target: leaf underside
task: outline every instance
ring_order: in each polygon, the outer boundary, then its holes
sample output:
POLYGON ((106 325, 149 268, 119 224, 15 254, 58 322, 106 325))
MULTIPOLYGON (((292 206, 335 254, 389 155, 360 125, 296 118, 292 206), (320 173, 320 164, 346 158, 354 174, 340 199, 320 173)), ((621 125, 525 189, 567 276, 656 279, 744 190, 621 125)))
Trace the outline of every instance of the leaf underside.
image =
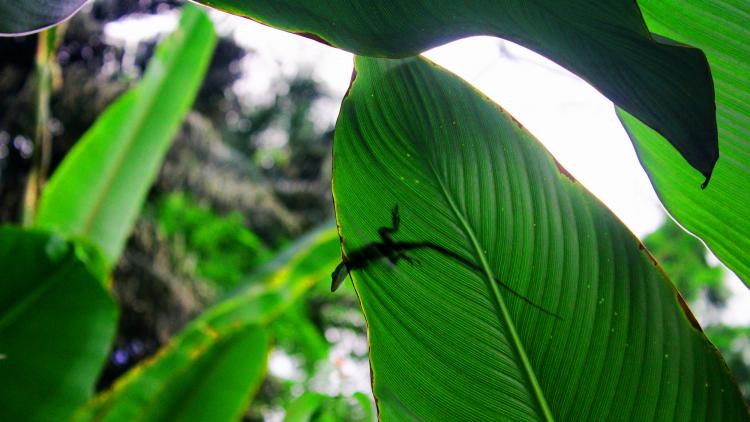
POLYGON ((43 191, 35 224, 68 235, 84 237, 99 246, 112 264, 117 261, 163 159, 197 93, 211 57, 216 38, 211 21, 196 5, 186 5, 178 29, 160 44, 138 86, 127 92, 108 108, 66 156, 43 191))
POLYGON ((428 248, 406 252, 412 263, 377 258, 352 274, 368 322, 374 391, 383 420, 493 420, 500 417, 515 420, 557 419, 564 420, 748 420, 745 404, 721 357, 707 339, 665 275, 636 238, 607 209, 560 168, 538 142, 513 119, 464 82, 420 58, 401 60, 357 58, 355 79, 342 105, 334 140, 334 198, 345 255, 351 256, 367 243, 379 241, 378 228, 391 226, 391 210, 398 204, 401 222, 392 239, 403 242, 434 242, 476 264, 472 267, 428 248), (496 279, 537 305, 562 317, 560 321, 510 294, 496 279))
POLYGON ((750 31, 747 24, 750 19, 750 2, 743 0, 704 0, 697 2, 687 2, 676 0, 640 0, 650 30, 699 47, 706 53, 711 67, 716 89, 718 127, 722 158, 718 162, 710 185, 705 191, 698 188, 699 179, 674 151, 662 145, 662 137, 621 111, 620 115, 636 147, 639 157, 651 180, 662 202, 681 225, 705 241, 714 254, 750 286, 750 260, 747 255, 750 250, 750 31))

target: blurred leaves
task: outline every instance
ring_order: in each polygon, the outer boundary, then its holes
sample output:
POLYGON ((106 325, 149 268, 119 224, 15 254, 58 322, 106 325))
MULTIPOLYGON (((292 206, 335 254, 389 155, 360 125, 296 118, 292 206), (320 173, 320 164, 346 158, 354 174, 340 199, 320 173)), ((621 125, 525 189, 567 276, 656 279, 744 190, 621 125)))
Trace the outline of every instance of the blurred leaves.
POLYGON ((747 29, 750 2, 743 0, 708 0, 694 1, 672 0, 639 0, 647 24, 653 32, 702 49, 708 58, 716 92, 716 115, 718 126, 721 158, 718 162, 709 187, 703 191, 699 187, 701 176, 695 173, 670 146, 663 142, 663 137, 621 110, 619 114, 636 148, 639 158, 663 204, 679 224, 702 239, 717 257, 750 287, 750 212, 750 169, 748 165, 750 154, 750 33, 747 29))
POLYGON ((338 238, 334 229, 329 226, 315 231, 296 242, 274 260, 249 278, 243 288, 210 308, 193 321, 153 358, 132 369, 118 381, 110 391, 104 392, 78 411, 76 421, 95 420, 192 420, 232 421, 239 418, 263 379, 270 342, 268 326, 311 288, 323 280, 328 281, 330 269, 338 259, 338 238))
MULTIPOLYGON (((302 381, 293 381, 286 385, 281 400, 297 398, 288 409, 287 420, 373 420, 373 412, 368 397, 360 393, 353 396, 317 393, 314 377, 321 372, 320 366, 331 353, 343 326, 361 334, 364 322, 359 320, 358 302, 351 289, 343 289, 336 295, 327 294, 328 275, 340 256, 338 240, 332 235, 319 233, 296 245, 296 249, 261 269, 252 277, 242 280, 240 275, 253 270, 271 256, 256 232, 272 246, 300 231, 293 222, 304 221, 298 227, 309 227, 310 222, 323 220, 321 216, 328 213, 328 196, 328 175, 331 133, 316 126, 311 111, 322 90, 313 80, 301 78, 275 84, 288 87, 288 92, 280 92, 272 105, 249 113, 229 86, 241 75, 239 63, 245 52, 232 42, 226 42, 220 52, 229 62, 212 63, 211 70, 216 72, 201 86, 205 101, 198 101, 194 108, 214 120, 207 127, 215 126, 224 142, 205 142, 202 149, 195 149, 195 156, 203 156, 204 161, 184 160, 184 154, 173 160, 186 167, 201 168, 191 174, 192 182, 182 173, 169 173, 173 179, 185 184, 180 190, 191 192, 190 196, 179 194, 166 196, 156 189, 150 199, 158 199, 147 210, 149 222, 158 242, 167 243, 156 248, 176 250, 181 265, 187 265, 190 280, 183 280, 171 273, 169 265, 160 268, 150 267, 156 261, 142 260, 143 268, 171 280, 173 287, 196 282, 201 285, 207 279, 222 292, 241 285, 241 289, 199 317, 148 362, 143 363, 119 381, 114 389, 101 395, 78 414, 81 419, 187 419, 196 420, 211 419, 230 420, 239 418, 244 408, 263 380, 269 348, 276 336, 276 347, 302 361, 305 371, 302 381), (229 199, 218 207, 190 185, 197 180, 229 199), (248 210, 239 203, 269 208, 274 217, 294 230, 283 230, 265 220, 263 216, 248 210), (266 189, 278 195, 282 203, 277 205, 273 196, 262 196, 247 189, 232 189, 240 178, 244 188, 249 181, 269 184, 258 190, 266 195, 266 189), (283 142, 279 145, 264 145, 264 132, 282 131, 283 142), (264 168, 263 172, 254 171, 250 158, 253 154, 264 168), (229 177, 226 171, 229 167, 242 169, 229 177), (241 212, 227 213, 227 209, 237 209, 241 212), (277 236, 271 242, 269 232, 277 236), (256 226, 265 227, 268 231, 258 230, 256 226), (226 148, 228 143, 237 149, 226 148), (247 225, 255 225, 251 231, 247 225), (301 387, 305 392, 300 396, 301 387)), ((183 82, 200 74, 204 65, 199 53, 185 53, 184 57, 190 57, 201 63, 181 69, 179 63, 169 61, 169 53, 160 52, 170 47, 162 46, 140 87, 123 97, 110 111, 109 122, 99 122, 98 136, 116 142, 133 142, 138 145, 129 151, 125 149, 115 152, 100 148, 105 142, 91 140, 94 127, 60 169, 68 174, 62 181, 53 181, 49 195, 54 197, 47 205, 47 217, 40 222, 64 231, 66 235, 84 235, 108 250, 110 264, 116 261, 155 172, 169 142, 168 136, 159 135, 156 144, 150 139, 154 133, 141 127, 134 130, 130 141, 112 135, 133 129, 126 120, 152 117, 160 119, 157 123, 164 126, 175 125, 189 105, 186 101, 173 105, 175 94, 194 95, 192 79, 182 86, 161 76, 161 83, 154 82, 161 71, 190 73, 183 82), (79 209, 89 198, 97 196, 97 184, 103 180, 122 180, 122 185, 114 187, 111 195, 105 194, 86 211, 98 215, 91 217, 92 224, 73 225, 64 219, 77 218, 74 213, 68 214, 59 222, 52 221, 56 213, 79 209), (127 169, 111 177, 106 174, 107 169, 120 166, 127 169), (96 162, 114 154, 119 158, 98 167, 96 162), (132 113, 118 122, 115 113, 132 113), (138 133, 149 140, 147 144, 136 140, 138 133), (137 186, 135 195, 130 195, 131 184, 137 186), (155 69, 161 64, 173 68, 164 70, 155 69), (90 146, 96 142, 101 142, 98 148, 90 146), (151 96, 143 91, 159 92, 151 96), (141 115, 137 109, 149 110, 141 115)), ((531 27, 518 32, 508 31, 507 22, 490 14, 470 17, 484 23, 482 30, 495 35, 504 35, 555 58, 584 75, 593 75, 598 87, 617 102, 669 103, 687 92, 687 97, 696 97, 689 90, 695 88, 705 98, 707 94, 706 87, 692 79, 687 83, 680 78, 693 71, 693 77, 702 75, 705 67, 699 52, 689 48, 669 46, 667 40, 652 40, 643 26, 633 2, 622 2, 624 13, 612 13, 617 19, 602 14, 600 9, 586 2, 570 2, 565 12, 576 18, 604 17, 603 21, 592 20, 584 23, 601 22, 598 35, 592 37, 585 24, 578 28, 572 25, 572 33, 584 36, 556 37, 560 33, 571 35, 565 28, 570 22, 558 22, 553 14, 538 16, 510 18, 511 25, 531 21, 531 27), (681 70, 673 63, 660 62, 644 63, 638 52, 649 47, 670 51, 686 60, 681 70), (658 90, 649 91, 661 70, 675 80, 661 80, 666 84, 674 83, 676 89, 665 89, 673 98, 658 90), (631 86, 639 72, 658 75, 653 81, 639 80, 635 90, 631 86), (616 31, 624 28, 634 37, 623 40, 616 31), (625 53, 621 59, 610 52, 619 49, 625 53), (534 28, 534 21, 545 22, 547 27, 534 28), (547 41, 539 43, 535 41, 538 35, 547 41), (632 95, 636 100, 620 97, 632 95), (602 50, 605 60, 600 62, 602 50), (564 50, 572 50, 571 56, 564 50), (582 4, 586 10, 579 10, 582 4)), ((705 266, 705 258, 695 241, 674 227, 665 227, 647 240, 664 259, 667 271, 675 275, 676 281, 685 291, 686 296, 695 299, 704 287, 710 298, 719 298, 721 290, 720 270, 705 266), (687 261, 678 264, 677 256, 689 257, 687 261), (684 242, 678 239, 682 233, 684 242)), ((448 40, 446 34, 453 36, 467 35, 466 29, 459 24, 463 13, 475 3, 461 4, 458 14, 425 14, 409 15, 402 30, 406 30, 408 37, 394 37, 389 33, 373 45, 399 49, 416 48, 414 43, 441 43, 448 40), (437 25, 421 25, 426 21, 437 21, 437 25), (389 46, 389 39, 398 41, 389 46)), ((695 118, 695 114, 705 115, 707 101, 692 104, 682 101, 687 109, 696 113, 655 108, 644 104, 635 104, 648 123, 662 128, 664 133, 711 134, 711 125, 701 118, 695 118), (670 127, 659 119, 670 113, 680 122, 670 127)), ((368 19, 356 28, 358 33, 346 33, 353 20, 339 23, 339 28, 325 28, 330 23, 336 24, 329 10, 325 10, 321 22, 313 22, 320 17, 314 13, 303 14, 298 18, 324 26, 319 35, 313 31, 304 35, 320 38, 326 30, 343 31, 351 39, 340 42, 357 42, 363 37, 378 37, 378 31, 398 29, 378 24, 383 7, 364 3, 343 3, 344 7, 366 7, 368 19)), ((737 340, 748 337, 746 331, 723 327, 714 334, 712 326, 708 335, 715 335, 732 368, 742 359, 742 350, 747 344, 737 340)), ((667 138, 678 146, 692 164, 705 174, 710 171, 711 160, 700 160, 712 156, 714 144, 702 151, 699 144, 681 143, 680 137, 667 134, 667 138)), ((118 14, 143 6, 160 10, 174 3, 148 0, 133 2, 97 2, 93 9, 118 14)), ((195 42, 194 33, 185 34, 184 28, 164 43, 200 50, 201 39, 195 42)), ((274 7, 321 8, 314 2, 265 2, 274 7)), ((225 7, 265 8, 263 0, 252 4, 228 0, 219 2, 225 7)), ((402 405, 394 391, 380 388, 380 397, 390 404, 402 405)), ((431 4, 417 2, 407 4, 411 8, 428 7, 432 12, 438 4, 451 10, 455 6, 449 2, 431 4)), ((142 344, 125 340, 115 351, 135 351, 142 348, 142 344)), ((381 300, 394 301, 409 295, 408 286, 381 300)), ((736 366, 740 384, 746 387, 747 367, 736 366)), ((399 16, 398 2, 388 6, 387 17, 392 19, 399 16)), ((85 37, 78 47, 82 55, 89 49, 89 38, 85 37)), ((93 259, 97 264, 88 267, 100 267, 102 281, 106 263, 93 259)), ((3 317, 0 315, 0 349, 3 345, 3 317)), ((340 356, 335 358, 336 370, 341 370, 344 360, 340 356)), ((173 327, 180 327, 184 322, 183 316, 174 319, 173 327)), ((126 256, 121 262, 132 267, 135 261, 126 256)), ((80 80, 71 78, 69 83, 75 91, 80 80)), ((524 11, 538 7, 517 2, 524 11)), ((132 306, 143 312, 143 302, 135 301, 132 306)), ((552 1, 540 7, 561 7, 552 1)), ((366 356, 367 344, 363 338, 362 356, 366 356)), ((0 350, 0 374, 5 356, 0 350)), ((369 212, 377 215, 379 207, 370 207, 369 212)), ((0 11, 10 3, 0 0, 0 11)), ((79 108, 67 105, 68 109, 78 114, 79 108)), ((444 328, 435 324, 432 330, 438 332, 444 328)), ((84 251, 89 250, 77 244, 74 249, 84 251)), ((381 196, 389 190, 384 189, 373 196, 381 196)), ((205 139, 203 132, 197 134, 196 138, 205 139)), ((387 278, 378 279, 383 283, 393 281, 387 278)), ((74 300, 69 294, 60 299, 74 300)), ((0 13, 0 24, 7 15, 0 13)), ((43 13, 55 13, 52 7, 43 13)), ((140 53, 136 65, 142 65, 140 53)), ((89 97, 81 90, 80 98, 89 97)), ((194 117, 193 121, 200 121, 202 116, 194 117)), ((175 291, 160 294, 167 297, 175 291)), ((419 287, 412 287, 410 291, 419 291, 419 287)), ((204 38, 213 38, 206 31, 204 38)), ((413 197, 419 201, 421 192, 413 197)), ((149 306, 159 307, 158 301, 149 306)), ((395 350, 402 345, 393 343, 395 350)), ((405 112, 402 116, 409 117, 411 113, 405 112)), ((490 7, 478 1, 479 6, 490 7)), ((134 278, 142 275, 135 271, 134 278)), ((388 317, 378 315, 372 319, 388 317)), ((25 4, 15 9, 22 10, 25 4)), ((363 44, 359 48, 370 48, 363 44)))
POLYGON ((0 394, 2 398, 2 420, 33 421, 66 420, 75 409, 92 395, 97 377, 109 351, 116 327, 117 309, 105 285, 109 281, 103 257, 94 249, 45 232, 4 226, 0 228, 0 330, 0 394))
POLYGON ((613 0, 605 2, 548 0, 531 2, 520 0, 497 2, 474 0, 457 3, 450 0, 407 0, 384 2, 336 0, 322 2, 317 0, 197 0, 207 5, 365 56, 399 58, 413 55, 453 40, 475 35, 492 35, 515 42, 548 57, 582 77, 615 103, 663 135, 693 167, 709 178, 718 157, 714 95, 710 72, 704 54, 699 50, 650 35, 636 2, 631 0, 613 0))
POLYGON ((300 300, 289 308, 272 326, 274 332, 278 340, 277 344, 285 351, 293 355, 300 355, 304 358, 305 372, 309 376, 315 373, 316 365, 328 357, 330 345, 319 328, 310 319, 306 300, 300 300))
POLYGON ((160 227, 166 235, 176 253, 188 255, 190 261, 194 263, 197 275, 213 282, 221 290, 225 291, 236 286, 243 276, 270 258, 270 253, 259 238, 246 227, 242 216, 236 211, 222 217, 205 207, 197 204, 186 194, 171 194, 161 199, 156 206, 156 218, 160 227))
POLYGON ((707 298, 711 303, 722 306, 727 297, 728 293, 723 286, 724 273, 720 267, 708 265, 706 248, 700 240, 687 233, 668 217, 661 226, 643 239, 644 243, 657 259, 685 299, 691 303, 699 299, 700 293, 705 292, 707 298))
MULTIPOLYGON (((731 297, 730 293, 724 285, 724 281, 728 274, 719 266, 713 266, 708 263, 706 246, 701 241, 687 233, 668 217, 661 226, 642 240, 662 265, 686 301, 692 306, 706 300, 708 307, 703 315, 698 315, 701 320, 710 320, 715 319, 731 297)), ((720 351, 746 398, 750 402, 750 337, 750 327, 735 327, 718 324, 704 326, 705 334, 720 351)))
MULTIPOLYGON (((671 278, 686 301, 692 306, 706 300, 709 306, 698 317, 703 321, 710 321, 720 315, 719 311, 723 308, 730 296, 723 282, 727 275, 722 267, 710 265, 707 260, 707 249, 701 241, 683 230, 668 217, 661 226, 643 239, 644 243, 662 265, 665 271, 671 278)), ((704 326, 705 334, 720 351, 746 398, 750 403, 750 327, 735 327, 719 324, 704 326)))
POLYGON ((187 5, 184 10, 178 30, 162 42, 139 85, 128 92, 107 109, 67 156, 55 172, 43 193, 36 221, 36 226, 53 229, 70 236, 81 236, 101 247, 111 264, 116 262, 141 208, 147 192, 155 177, 172 140, 194 99, 210 59, 215 40, 212 23, 198 7, 187 5))

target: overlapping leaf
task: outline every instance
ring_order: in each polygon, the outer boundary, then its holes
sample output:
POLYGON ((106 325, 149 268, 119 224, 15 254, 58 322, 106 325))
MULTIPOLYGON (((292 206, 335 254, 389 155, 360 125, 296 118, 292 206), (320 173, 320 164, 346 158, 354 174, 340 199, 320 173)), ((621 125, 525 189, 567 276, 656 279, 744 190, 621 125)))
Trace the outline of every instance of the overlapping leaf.
POLYGON ((750 20, 750 2, 742 0, 708 0, 689 2, 670 0, 640 0, 645 18, 651 30, 701 48, 708 56, 716 89, 717 115, 721 156, 710 185, 704 192, 698 188, 699 178, 680 158, 676 152, 662 143, 659 135, 624 113, 620 114, 635 144, 640 159, 660 197, 670 213, 686 228, 701 238, 722 261, 750 286, 750 170, 750 30, 747 25, 750 20))
POLYGON ((0 412, 2 420, 25 421, 66 420, 78 406, 91 396, 100 370, 105 361, 115 333, 117 313, 116 306, 104 285, 105 275, 102 258, 89 248, 65 241, 59 237, 43 232, 10 227, 0 227, 0 344, 0 412))
POLYGON ((652 38, 645 26, 637 4, 631 0, 592 1, 588 0, 563 1, 553 0, 536 1, 518 0, 498 2, 476 0, 457 2, 449 0, 352 1, 347 0, 197 0, 202 3, 288 31, 300 34, 358 54, 381 57, 405 57, 456 39, 473 35, 493 35, 521 44, 544 55, 581 76, 614 102, 660 133, 679 150, 686 160, 706 177, 710 176, 718 154, 713 87, 705 57, 699 50, 674 44, 668 40, 652 38))
POLYGON ((174 136, 195 98, 211 57, 216 38, 210 20, 197 6, 188 5, 184 11, 179 28, 160 45, 139 85, 125 94, 106 110, 66 157, 56 171, 43 193, 35 224, 65 234, 84 237, 101 247, 111 263, 116 262, 141 208, 146 195, 174 136))
POLYGON ((88 0, 0 0, 0 36, 7 35, 17 35, 37 31, 56 24, 66 19, 72 15, 85 4, 88 0))
POLYGON ((748 420, 747 407, 719 354, 706 338, 668 279, 635 237, 602 204, 575 182, 517 122, 458 78, 419 58, 402 61, 356 58, 356 77, 342 106, 334 142, 334 194, 342 242, 368 322, 374 390, 382 420, 606 420, 748 420), (400 227, 390 214, 398 205, 400 227))

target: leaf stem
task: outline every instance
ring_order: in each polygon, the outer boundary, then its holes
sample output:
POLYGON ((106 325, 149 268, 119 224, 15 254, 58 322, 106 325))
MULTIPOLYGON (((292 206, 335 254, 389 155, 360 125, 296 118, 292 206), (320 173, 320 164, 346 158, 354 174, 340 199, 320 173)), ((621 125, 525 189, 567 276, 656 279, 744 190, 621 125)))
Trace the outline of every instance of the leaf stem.
POLYGON ((33 157, 32 167, 27 182, 22 217, 23 224, 27 226, 33 224, 40 194, 46 180, 50 168, 52 147, 51 142, 51 134, 49 129, 50 109, 50 100, 56 63, 54 59, 59 34, 64 31, 58 27, 54 27, 39 33, 36 57, 35 82, 35 104, 36 108, 33 157))

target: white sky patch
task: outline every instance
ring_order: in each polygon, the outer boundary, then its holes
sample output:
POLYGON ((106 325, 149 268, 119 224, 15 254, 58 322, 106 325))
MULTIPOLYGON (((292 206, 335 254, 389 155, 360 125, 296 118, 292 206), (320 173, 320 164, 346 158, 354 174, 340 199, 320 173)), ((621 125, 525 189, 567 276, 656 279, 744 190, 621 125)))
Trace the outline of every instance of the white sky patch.
POLYGON ((153 38, 157 36, 171 32, 176 29, 179 18, 178 11, 173 11, 175 10, 154 15, 130 15, 126 18, 111 22, 108 22, 105 26, 104 31, 108 41, 112 42, 116 40, 120 42, 131 43, 137 44, 139 41, 153 38))
POLYGON ((730 292, 730 297, 725 308, 722 310, 721 317, 722 323, 735 326, 750 326, 750 291, 746 285, 734 274, 730 273, 725 281, 725 286, 730 292))
POLYGON ((289 355, 280 349, 274 348, 270 353, 268 361, 269 372, 274 376, 283 379, 297 381, 303 381, 304 376, 304 372, 302 371, 300 362, 295 358, 289 355))
POLYGON ((122 19, 106 23, 104 29, 105 39, 111 44, 123 47, 122 71, 127 75, 134 77, 138 77, 138 71, 135 65, 137 50, 139 43, 166 34, 175 30, 179 20, 179 11, 174 10, 154 15, 140 14, 130 15, 122 19))

